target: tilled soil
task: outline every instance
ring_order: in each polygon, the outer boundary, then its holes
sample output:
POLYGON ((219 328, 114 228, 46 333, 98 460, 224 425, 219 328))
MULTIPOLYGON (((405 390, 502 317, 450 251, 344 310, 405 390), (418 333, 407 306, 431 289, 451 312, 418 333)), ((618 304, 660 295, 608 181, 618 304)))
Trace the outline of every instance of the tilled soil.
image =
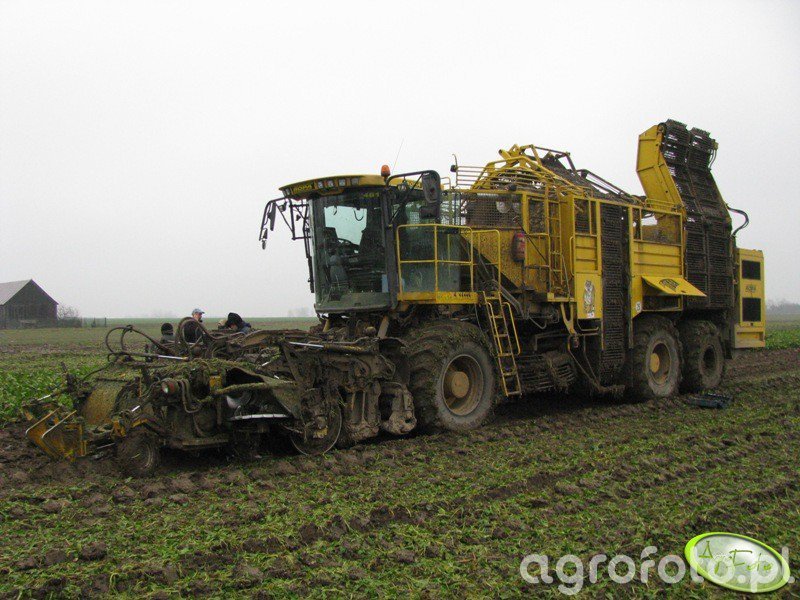
MULTIPOLYGON (((215 454, 193 457, 171 454, 157 476, 146 480, 122 479, 108 457, 69 464, 53 462, 26 442, 20 424, 0 430, 0 596, 96 596, 113 592, 130 595, 253 595, 408 594, 433 597, 471 594, 509 596, 525 593, 559 594, 556 588, 523 582, 518 565, 526 554, 576 554, 587 562, 593 554, 624 552, 636 558, 646 546, 657 546, 660 555, 680 554, 690 537, 709 530, 730 530, 760 538, 778 548, 786 544, 796 554, 800 532, 800 488, 797 457, 800 450, 800 350, 750 352, 730 362, 723 390, 735 397, 732 406, 722 411, 688 406, 685 396, 637 404, 568 397, 530 399, 501 406, 493 424, 465 435, 444 434, 384 440, 319 457, 271 456, 244 465, 215 454)), ((709 584, 616 584, 606 578, 593 584, 592 595, 637 596, 649 590, 679 597, 714 595, 709 584)))

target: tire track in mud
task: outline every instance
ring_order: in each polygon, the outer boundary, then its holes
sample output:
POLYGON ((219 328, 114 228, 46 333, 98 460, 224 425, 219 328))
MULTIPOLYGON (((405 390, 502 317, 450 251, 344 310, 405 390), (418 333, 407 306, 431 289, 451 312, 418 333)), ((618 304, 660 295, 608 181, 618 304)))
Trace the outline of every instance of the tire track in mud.
MULTIPOLYGON (((730 452, 699 469, 697 465, 685 464, 671 470, 668 477, 625 488, 634 492, 633 497, 641 499, 635 520, 655 523, 655 532, 646 536, 646 543, 615 545, 615 538, 635 537, 633 530, 623 527, 615 531, 610 539, 603 538, 594 552, 581 554, 576 552, 586 564, 593 555, 601 551, 609 554, 613 552, 636 556, 645 546, 656 545, 662 556, 670 551, 680 554, 683 546, 691 537, 704 530, 727 530, 726 526, 720 529, 719 520, 726 520, 728 526, 731 514, 748 515, 746 532, 753 525, 752 517, 759 512, 759 500, 771 500, 770 512, 776 511, 778 506, 797 507, 799 499, 800 482, 792 475, 796 469, 796 462, 789 453, 783 454, 780 462, 774 460, 770 463, 776 470, 785 474, 778 482, 768 478, 762 482, 761 471, 762 452, 785 442, 797 442, 797 431, 791 431, 756 444, 740 447, 734 452, 730 452), (682 521, 669 520, 669 534, 661 534, 659 520, 663 515, 657 502, 647 502, 647 492, 656 492, 667 487, 677 487, 685 493, 695 488, 708 479, 709 472, 725 469, 731 463, 744 467, 744 472, 755 476, 748 478, 739 477, 736 486, 725 486, 714 492, 714 505, 703 511, 694 511, 682 521), (773 499, 777 496, 784 496, 783 500, 776 505, 773 499), (748 491, 754 487, 757 491, 743 495, 743 490, 748 491), (674 545, 675 539, 681 540, 678 548, 674 545), (796 497, 789 498, 790 493, 796 497)), ((601 514, 607 514, 606 510, 618 505, 629 497, 620 498, 611 493, 601 493, 602 502, 592 501, 592 511, 601 514)), ((573 514, 581 511, 585 507, 568 508, 560 514, 573 514)), ((580 530, 581 523, 577 521, 574 525, 561 523, 563 528, 580 530)), ((635 478, 621 483, 637 483, 635 478)), ((636 475, 647 474, 638 471, 636 475)))
MULTIPOLYGON (((547 424, 565 421, 572 426, 589 422, 595 425, 610 421, 614 421, 623 416, 636 416, 644 412, 659 412, 672 411, 679 408, 687 409, 686 400, 694 394, 683 394, 666 399, 635 403, 627 403, 598 400, 591 402, 581 399, 565 399, 569 403, 566 409, 553 411, 543 408, 543 414, 538 420, 547 424)), ((800 370, 796 364, 793 368, 779 373, 760 373, 758 378, 750 378, 737 385, 727 383, 721 387, 720 391, 736 394, 765 387, 770 383, 791 386, 800 384, 800 370)), ((504 416, 487 428, 500 427, 508 431, 525 430, 531 424, 524 419, 537 419, 537 415, 523 415, 522 422, 517 418, 504 416)), ((534 420, 532 425, 538 424, 534 420)))
MULTIPOLYGON (((164 568, 137 569, 114 573, 113 582, 107 581, 110 577, 102 576, 90 582, 78 575, 48 580, 39 590, 33 590, 34 597, 60 593, 69 585, 81 587, 85 595, 92 596, 110 591, 123 592, 131 590, 141 583, 153 580, 166 580, 171 569, 181 572, 201 571, 207 575, 228 569, 239 561, 243 555, 254 552, 269 554, 297 554, 321 541, 330 543, 340 541, 350 534, 367 535, 383 528, 401 524, 423 525, 428 517, 444 510, 462 514, 466 506, 476 502, 495 501, 513 493, 519 493, 530 488, 550 487, 573 470, 560 473, 540 473, 513 484, 488 492, 469 497, 460 497, 452 501, 426 502, 408 506, 402 505, 394 506, 380 505, 374 508, 365 516, 348 519, 335 515, 323 525, 308 522, 298 528, 298 541, 286 543, 268 536, 252 537, 234 544, 218 544, 205 551, 194 552, 164 568)), ((266 572, 269 576, 285 579, 297 574, 301 568, 302 560, 290 563, 280 560, 266 572)), ((187 589, 186 592, 199 596, 210 594, 216 590, 187 589)))
MULTIPOLYGON (((580 475, 571 469, 560 473, 540 474, 513 485, 505 486, 472 496, 459 498, 453 501, 443 502, 408 508, 404 506, 392 508, 384 507, 374 510, 371 515, 370 527, 357 526, 353 527, 358 533, 368 533, 381 527, 407 523, 413 523, 424 526, 425 520, 418 517, 439 511, 446 511, 450 516, 450 522, 454 528, 466 528, 481 518, 474 507, 483 507, 484 501, 493 501, 526 491, 533 486, 539 491, 544 487, 551 491, 558 482, 562 482, 567 475, 580 475)), ((313 534, 305 539, 303 544, 293 550, 298 550, 319 540, 330 542, 341 540, 343 534, 349 533, 344 529, 336 530, 339 525, 333 525, 333 533, 330 526, 316 528, 313 534)), ((637 491, 669 484, 679 479, 682 484, 687 481, 686 477, 680 478, 686 472, 692 470, 692 465, 688 466, 677 464, 675 469, 670 473, 675 476, 662 481, 631 488, 637 491)), ((797 484, 793 482, 783 482, 765 491, 765 496, 787 489, 796 489, 797 484)), ((718 461, 715 466, 740 459, 745 452, 729 454, 724 461, 718 461)), ((695 473, 689 479, 701 479, 707 469, 703 470, 695 468, 695 473)), ((767 442, 751 448, 751 454, 767 447, 767 442)), ((607 499, 608 504, 617 503, 620 499, 612 495, 607 499)), ((602 505, 593 505, 596 509, 601 510, 602 505)), ((687 524, 684 528, 692 526, 687 524)), ((635 475, 641 474, 635 471, 635 475)))
MULTIPOLYGON (((591 465, 593 461, 590 459, 581 465, 559 473, 540 473, 517 482, 493 487, 468 499, 462 497, 438 504, 440 508, 451 509, 464 504, 479 504, 488 500, 504 499, 516 494, 533 489, 543 489, 552 488, 552 481, 563 481, 568 474, 577 477, 593 469, 591 465)), ((607 461, 626 464, 625 473, 635 473, 639 467, 654 467, 647 457, 638 463, 630 460, 641 458, 642 450, 638 449, 612 457, 606 457, 607 461)), ((734 424, 722 429, 718 427, 714 430, 714 435, 727 434, 738 434, 740 430, 738 424, 734 424)), ((698 433, 691 433, 676 441, 679 446, 697 441, 698 433)), ((679 455, 661 455, 661 464, 680 461, 679 455)), ((769 416, 758 420, 749 420, 748 425, 752 427, 761 423, 770 422, 773 418, 769 416)), ((682 461, 682 466, 675 475, 684 475, 692 466, 682 461)), ((389 509, 389 512, 396 513, 410 510, 403 505, 394 509, 389 509)), ((732 460, 741 456, 741 453, 737 454, 728 453, 725 460, 732 460)), ((711 447, 711 449, 724 449, 727 445, 723 443, 711 447)), ((617 478, 616 481, 622 483, 627 480, 617 478)), ((659 483, 667 483, 670 479, 666 480, 659 483)))

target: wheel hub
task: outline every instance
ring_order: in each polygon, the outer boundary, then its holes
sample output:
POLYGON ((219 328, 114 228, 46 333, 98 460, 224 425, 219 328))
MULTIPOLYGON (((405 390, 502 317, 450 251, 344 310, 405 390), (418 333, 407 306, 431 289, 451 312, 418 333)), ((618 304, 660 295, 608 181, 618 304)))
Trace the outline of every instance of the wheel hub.
POLYGON ((342 429, 342 413, 338 406, 330 405, 325 415, 316 415, 305 427, 303 432, 292 432, 289 437, 291 443, 301 454, 316 455, 326 452, 332 448, 338 440, 342 429))
POLYGON ((666 344, 662 342, 658 342, 653 346, 649 360, 649 367, 651 376, 657 383, 662 384, 666 382, 670 373, 672 365, 669 349, 666 344))
POLYGON ((650 368, 651 372, 656 373, 658 372, 660 365, 660 358, 655 352, 650 355, 650 368))
POLYGON ((452 369, 447 371, 445 383, 450 394, 455 397, 461 399, 465 397, 469 391, 469 376, 465 372, 452 369))
POLYGON ((484 382, 482 370, 474 357, 464 354, 452 359, 446 368, 443 377, 440 381, 441 391, 445 405, 453 414, 461 416, 467 415, 474 411, 478 405, 483 393, 484 382))

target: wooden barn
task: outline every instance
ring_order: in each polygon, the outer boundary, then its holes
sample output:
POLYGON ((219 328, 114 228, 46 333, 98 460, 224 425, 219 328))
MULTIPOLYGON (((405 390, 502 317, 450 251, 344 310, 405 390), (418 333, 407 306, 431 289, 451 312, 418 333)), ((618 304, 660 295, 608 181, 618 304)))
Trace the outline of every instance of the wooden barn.
POLYGON ((28 280, 0 283, 0 328, 36 327, 55 326, 57 322, 57 309, 58 303, 51 297, 37 284, 32 280, 28 280))

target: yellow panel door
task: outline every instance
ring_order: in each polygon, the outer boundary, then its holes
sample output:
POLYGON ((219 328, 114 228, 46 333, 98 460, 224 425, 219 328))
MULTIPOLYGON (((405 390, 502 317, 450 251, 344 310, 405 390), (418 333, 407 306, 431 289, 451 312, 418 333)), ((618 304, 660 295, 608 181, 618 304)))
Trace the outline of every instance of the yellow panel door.
POLYGON ((765 347, 765 334, 766 316, 764 276, 764 261, 763 252, 754 250, 737 249, 737 257, 739 282, 737 303, 739 314, 739 318, 735 330, 735 348, 756 348, 765 347))

